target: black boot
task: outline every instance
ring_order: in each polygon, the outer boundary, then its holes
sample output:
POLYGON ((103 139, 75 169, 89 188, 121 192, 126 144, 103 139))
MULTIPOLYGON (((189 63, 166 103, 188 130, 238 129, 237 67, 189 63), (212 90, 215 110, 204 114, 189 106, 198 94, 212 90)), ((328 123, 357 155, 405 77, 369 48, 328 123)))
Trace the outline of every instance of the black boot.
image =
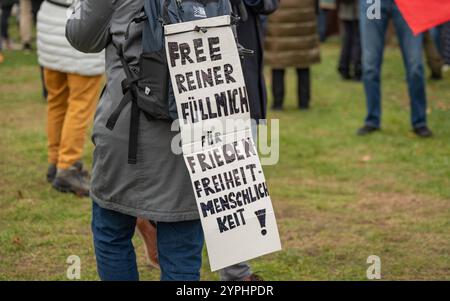
POLYGON ((428 138, 433 136, 433 134, 431 130, 426 126, 421 126, 423 127, 414 128, 414 130, 413 130, 416 135, 422 138, 428 138))
POLYGON ((353 77, 350 75, 350 71, 347 69, 344 70, 344 69, 339 68, 338 71, 341 76, 342 79, 345 80, 349 80, 353 77))
POLYGON ((364 126, 357 130, 357 135, 360 136, 366 136, 371 134, 380 130, 380 128, 369 125, 364 125, 364 126))
POLYGON ((310 71, 309 67, 304 69, 297 69, 298 81, 298 93, 299 107, 301 110, 305 110, 309 109, 310 105, 311 92, 310 71))
POLYGON ((283 104, 285 93, 284 81, 285 71, 284 69, 273 69, 272 72, 272 89, 274 101, 272 108, 274 110, 282 110, 283 108, 283 104))

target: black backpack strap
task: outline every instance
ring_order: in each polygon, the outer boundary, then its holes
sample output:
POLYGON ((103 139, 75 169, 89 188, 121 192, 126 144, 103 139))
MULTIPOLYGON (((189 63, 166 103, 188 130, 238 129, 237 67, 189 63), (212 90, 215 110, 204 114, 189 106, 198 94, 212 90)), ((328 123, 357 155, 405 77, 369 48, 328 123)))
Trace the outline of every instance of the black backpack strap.
POLYGON ((109 118, 106 125, 107 128, 112 131, 114 129, 118 119, 119 118, 121 113, 128 103, 132 102, 132 95, 131 90, 124 95, 124 96, 119 104, 109 118))
POLYGON ((138 79, 137 75, 134 75, 130 69, 123 54, 122 48, 116 47, 118 55, 120 59, 126 75, 126 79, 122 80, 122 91, 124 96, 119 104, 114 111, 110 116, 107 122, 106 126, 109 130, 113 130, 121 113, 128 103, 132 102, 136 95, 135 95, 132 87, 136 83, 138 79))
POLYGON ((132 101, 130 121, 129 137, 128 160, 128 164, 136 164, 137 162, 138 139, 139 129, 140 113, 140 109, 138 108, 137 101, 138 100, 134 99, 132 101))
POLYGON ((121 61, 126 77, 122 82, 122 89, 124 96, 119 104, 109 118, 106 125, 109 130, 113 130, 123 109, 131 102, 131 110, 129 135, 128 158, 128 164, 137 164, 137 151, 139 128, 140 110, 137 104, 137 81, 139 80, 139 76, 133 72, 131 70, 121 48, 120 47, 116 47, 118 55, 121 61))

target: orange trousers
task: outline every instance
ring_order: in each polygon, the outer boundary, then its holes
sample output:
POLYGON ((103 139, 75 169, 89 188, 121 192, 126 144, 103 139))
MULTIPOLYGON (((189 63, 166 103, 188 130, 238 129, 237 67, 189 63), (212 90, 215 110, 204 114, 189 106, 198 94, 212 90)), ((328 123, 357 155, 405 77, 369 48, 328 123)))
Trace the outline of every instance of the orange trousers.
POLYGON ((86 139, 86 132, 92 120, 96 107, 100 89, 103 82, 103 76, 84 76, 60 72, 44 68, 44 75, 45 85, 48 91, 47 131, 48 137, 48 162, 51 164, 56 164, 58 169, 66 169, 72 166, 76 162, 81 160, 86 139))

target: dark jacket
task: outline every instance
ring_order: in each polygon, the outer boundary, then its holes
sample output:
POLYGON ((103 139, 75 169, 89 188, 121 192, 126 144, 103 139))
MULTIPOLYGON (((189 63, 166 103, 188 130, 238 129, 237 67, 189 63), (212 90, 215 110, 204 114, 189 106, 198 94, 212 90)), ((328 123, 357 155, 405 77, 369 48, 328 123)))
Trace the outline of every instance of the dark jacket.
POLYGON ((239 42, 246 48, 255 51, 255 55, 246 57, 242 63, 243 70, 250 101, 250 106, 251 118, 258 121, 266 118, 267 106, 267 94, 264 76, 264 61, 263 57, 264 53, 264 42, 263 29, 260 20, 260 15, 266 15, 275 11, 278 5, 278 0, 244 0, 247 10, 248 16, 248 20, 242 23, 237 27, 237 31, 239 42))

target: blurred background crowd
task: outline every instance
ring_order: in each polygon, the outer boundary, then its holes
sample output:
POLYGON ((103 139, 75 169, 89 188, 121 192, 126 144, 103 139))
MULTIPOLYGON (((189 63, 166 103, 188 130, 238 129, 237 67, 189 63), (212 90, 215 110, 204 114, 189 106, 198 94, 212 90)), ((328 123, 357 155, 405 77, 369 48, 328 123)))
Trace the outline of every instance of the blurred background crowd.
MULTIPOLYGON (((427 125, 426 114, 427 106, 425 73, 423 61, 423 52, 433 80, 442 80, 449 69, 450 59, 450 22, 442 24, 422 34, 414 36, 393 0, 381 1, 381 20, 369 20, 365 14, 370 8, 369 2, 356 0, 270 0, 278 9, 274 12, 259 12, 251 8, 252 1, 244 0, 249 9, 248 19, 237 27, 240 44, 255 51, 255 55, 244 62, 244 71, 250 95, 252 118, 259 120, 267 118, 267 97, 264 67, 269 68, 272 94, 271 110, 282 110, 285 97, 285 70, 293 67, 296 72, 298 106, 299 110, 308 110, 311 105, 311 67, 321 62, 320 46, 331 36, 341 35, 341 50, 339 60, 336 64, 336 70, 344 81, 363 82, 366 96, 367 114, 362 127, 357 130, 357 135, 366 135, 379 130, 381 126, 381 69, 385 44, 390 44, 396 35, 404 61, 411 109, 411 124, 414 132, 421 137, 431 137, 432 133, 427 125)), ((72 48, 65 37, 65 26, 73 0, 0 0, 1 18, 0 63, 5 60, 2 50, 31 52, 37 48, 42 84, 42 95, 48 102, 47 130, 49 166, 46 179, 58 190, 74 192, 79 195, 89 195, 89 180, 81 162, 86 133, 92 118, 104 78, 104 54, 84 54, 72 48), (13 40, 10 34, 12 27, 17 27, 20 33, 20 40, 13 40), (32 41, 36 25, 37 42, 32 41)))

